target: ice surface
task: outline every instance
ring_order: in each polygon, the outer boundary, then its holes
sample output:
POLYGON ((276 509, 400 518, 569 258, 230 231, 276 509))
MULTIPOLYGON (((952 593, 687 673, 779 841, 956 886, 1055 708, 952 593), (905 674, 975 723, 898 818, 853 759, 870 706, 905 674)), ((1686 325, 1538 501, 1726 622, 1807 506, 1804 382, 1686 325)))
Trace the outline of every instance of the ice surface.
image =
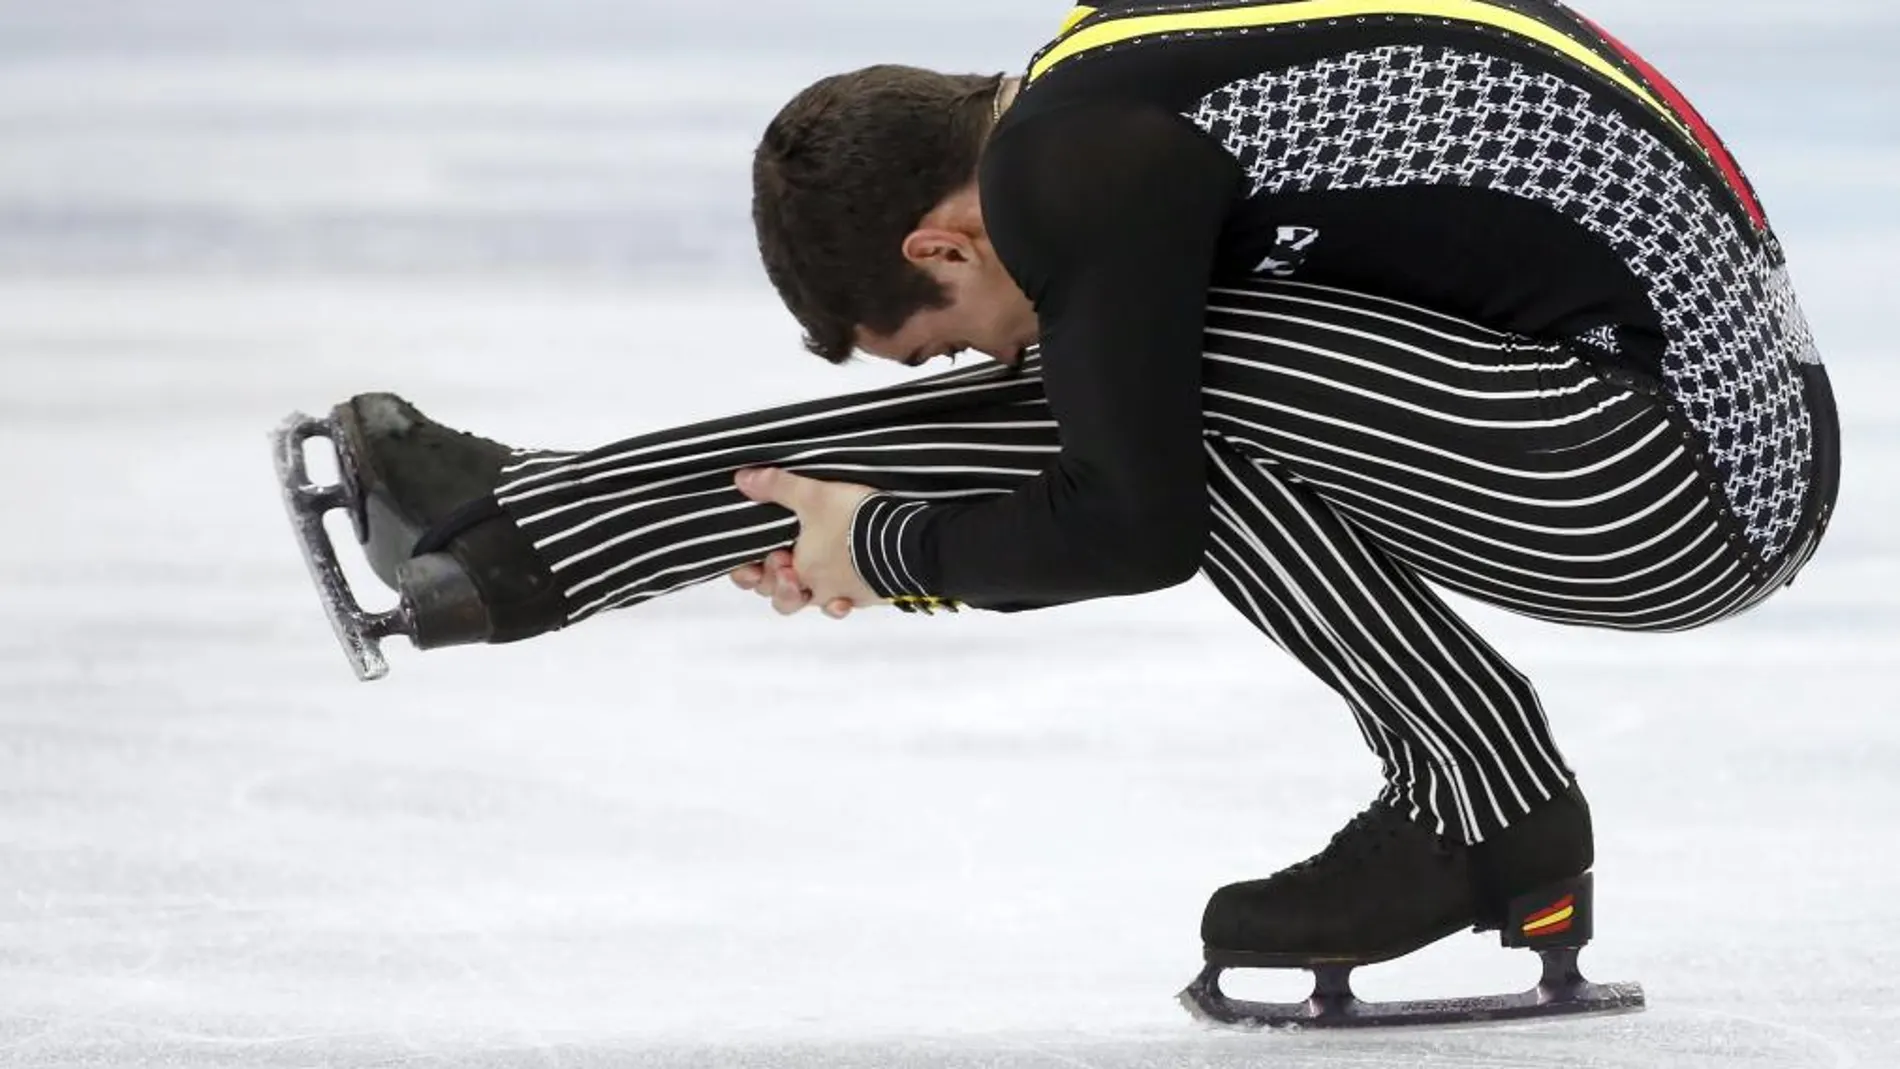
MULTIPOLYGON (((523 443, 584 444, 661 424, 889 379, 889 369, 832 369, 797 352, 793 329, 751 266, 744 197, 750 140, 777 103, 815 74, 888 57, 982 70, 1013 68, 1061 12, 994 0, 950 6, 826 4, 497 3, 122 3, 0 4, 0 778, 0 1064, 28 1066, 1505 1066, 1881 1066, 1899 1063, 1900 633, 1900 373, 1890 355, 1900 149, 1890 62, 1900 30, 1890 4, 1603 4, 1594 9, 1684 84, 1741 157, 1775 217, 1842 401, 1848 439, 1842 510, 1821 559, 1795 587, 1743 621, 1668 639, 1556 629, 1473 608, 1473 619, 1537 681, 1599 817, 1600 941, 1584 958, 1593 978, 1645 982, 1649 1013, 1595 1022, 1375 1036, 1232 1036, 1194 1028, 1170 998, 1197 970, 1196 923, 1208 890, 1308 854, 1374 790, 1374 769, 1337 702, 1197 585, 1149 598, 1015 617, 779 621, 748 597, 714 586, 522 647, 418 655, 395 642, 390 681, 356 685, 329 636, 279 510, 264 435, 282 415, 376 387, 406 391, 438 417, 523 443)), ((1464 936, 1360 978, 1366 994, 1392 997, 1517 989, 1535 963, 1464 936)))

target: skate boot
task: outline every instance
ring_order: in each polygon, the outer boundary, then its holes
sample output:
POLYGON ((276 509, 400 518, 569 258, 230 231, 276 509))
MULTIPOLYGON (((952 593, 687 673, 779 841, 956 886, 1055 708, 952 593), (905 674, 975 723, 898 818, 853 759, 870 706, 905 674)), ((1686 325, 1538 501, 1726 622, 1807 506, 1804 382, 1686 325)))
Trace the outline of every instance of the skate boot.
POLYGON ((1190 1011, 1210 1021, 1241 1026, 1423 1024, 1632 1009, 1642 1006, 1640 987, 1586 984, 1576 970, 1576 954, 1591 937, 1593 844, 1588 807, 1580 791, 1572 787, 1475 848, 1439 836, 1382 801, 1352 819, 1322 852, 1267 879, 1224 886, 1207 903, 1202 930, 1207 968, 1182 996, 1190 1011), (1546 975, 1538 988, 1520 995, 1431 1002, 1369 1004, 1353 997, 1348 980, 1352 968, 1398 958, 1466 928, 1503 931, 1503 945, 1540 951, 1546 975), (1305 1003, 1282 1005, 1234 1001, 1219 991, 1219 976, 1228 968, 1302 968, 1316 973, 1316 991, 1305 1003))
POLYGON ((290 513, 332 622, 361 679, 377 679, 387 671, 378 643, 391 634, 404 634, 419 648, 516 641, 559 628, 565 620, 563 598, 550 571, 493 496, 502 468, 514 452, 500 443, 443 427, 394 394, 365 394, 336 407, 325 421, 294 415, 277 434, 278 465, 290 513), (349 591, 320 518, 332 507, 346 510, 373 572, 400 595, 399 607, 387 614, 366 614, 349 591), (303 442, 315 436, 329 439, 336 451, 341 479, 335 487, 311 487, 303 465, 303 442))

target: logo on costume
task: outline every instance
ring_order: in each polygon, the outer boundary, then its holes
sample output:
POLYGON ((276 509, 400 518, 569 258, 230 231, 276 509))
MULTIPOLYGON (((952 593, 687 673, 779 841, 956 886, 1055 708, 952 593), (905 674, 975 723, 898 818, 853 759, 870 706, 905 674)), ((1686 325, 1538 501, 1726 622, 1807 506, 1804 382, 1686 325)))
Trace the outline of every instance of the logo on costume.
POLYGON ((1257 266, 1256 273, 1278 277, 1288 277, 1297 272, 1306 260, 1310 250, 1321 234, 1317 228, 1302 226, 1280 226, 1277 232, 1275 244, 1269 253, 1257 266))

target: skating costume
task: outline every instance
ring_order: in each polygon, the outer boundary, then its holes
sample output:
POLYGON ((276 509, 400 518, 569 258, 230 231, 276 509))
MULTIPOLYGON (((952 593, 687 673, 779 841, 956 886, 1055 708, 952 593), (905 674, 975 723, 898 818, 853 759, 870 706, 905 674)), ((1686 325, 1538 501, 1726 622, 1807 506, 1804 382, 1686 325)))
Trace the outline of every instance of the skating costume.
POLYGON ((1435 830, 1477 843, 1571 782, 1532 686, 1429 590, 1429 581, 1529 616, 1632 631, 1686 629, 1739 613, 1791 578, 1812 552, 1833 501, 1835 426, 1827 385, 1762 210, 1725 149, 1669 84, 1593 26, 1554 3, 1285 1, 1084 8, 1030 66, 1027 86, 994 135, 979 174, 990 237, 1043 319, 1041 357, 1017 376, 984 371, 656 435, 573 456, 538 455, 512 467, 497 494, 565 591, 567 623, 705 580, 793 539, 790 514, 746 502, 728 486, 734 468, 763 464, 894 490, 860 510, 853 543, 860 574, 906 607, 1024 609, 1158 588, 1202 570, 1245 616, 1343 695, 1386 772, 1387 799, 1435 830))
MULTIPOLYGON (((1830 390, 1762 208, 1724 146, 1668 81, 1590 22, 1543 0, 1286 0, 1079 7, 1031 63, 1023 92, 992 136, 979 172, 986 227, 999 256, 1039 311, 1040 350, 1016 368, 979 367, 900 386, 647 435, 584 453, 516 453, 455 437, 396 401, 359 401, 285 433, 278 458, 293 502, 357 502, 373 565, 406 595, 398 613, 376 619, 332 608, 347 646, 396 629, 426 645, 525 638, 715 578, 793 542, 796 517, 739 495, 732 473, 761 465, 880 488, 853 518, 850 551, 864 580, 907 610, 1023 610, 1158 589, 1200 572, 1249 620, 1344 697, 1386 777, 1382 796, 1312 859, 1214 894, 1201 925, 1208 969, 1182 996, 1202 1015, 1228 1022, 1388 1025, 1620 1010, 1642 1005, 1640 988, 1582 982, 1575 953, 1591 936, 1591 820, 1530 683, 1454 613, 1433 586, 1553 622, 1641 631, 1690 629, 1744 612, 1794 578, 1819 546, 1838 487, 1838 427, 1830 390), (1544 956, 1544 982, 1520 996, 1370 1007, 1349 995, 1346 973, 1476 924, 1544 956), (1221 969, 1311 967, 1320 977, 1312 999, 1289 1005, 1235 1003, 1218 990, 1221 969), (296 440, 315 432, 346 442, 344 492, 305 490, 296 440)), ((313 555, 320 586, 337 598, 340 571, 313 555)), ((312 509, 293 510, 314 545, 312 509)))

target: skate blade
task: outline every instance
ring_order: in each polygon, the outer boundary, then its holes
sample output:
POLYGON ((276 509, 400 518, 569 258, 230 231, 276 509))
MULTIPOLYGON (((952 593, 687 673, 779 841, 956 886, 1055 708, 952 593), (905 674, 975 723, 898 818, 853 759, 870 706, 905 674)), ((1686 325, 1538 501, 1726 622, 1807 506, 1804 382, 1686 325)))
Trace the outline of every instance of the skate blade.
POLYGON ((1315 993, 1302 1003, 1270 1003, 1231 999, 1220 989, 1219 978, 1226 968, 1211 964, 1177 997, 1188 1013, 1206 1024, 1241 1030, 1450 1026, 1631 1013, 1644 1009, 1646 999, 1639 983, 1594 984, 1575 973, 1573 952, 1567 963, 1545 956, 1546 979, 1530 990, 1514 994, 1415 1001, 1365 1002, 1353 995, 1345 979, 1350 967, 1340 966, 1319 970, 1315 993))
POLYGON ((388 674, 388 664, 381 650, 381 640, 398 634, 414 638, 412 612, 406 600, 385 614, 365 612, 355 597, 342 570, 331 540, 323 525, 324 516, 333 509, 348 508, 355 520, 358 509, 347 480, 331 487, 311 484, 304 454, 304 443, 313 438, 326 438, 335 447, 340 432, 334 421, 294 413, 272 434, 275 466, 287 512, 321 602, 336 635, 359 681, 379 680, 388 674))

